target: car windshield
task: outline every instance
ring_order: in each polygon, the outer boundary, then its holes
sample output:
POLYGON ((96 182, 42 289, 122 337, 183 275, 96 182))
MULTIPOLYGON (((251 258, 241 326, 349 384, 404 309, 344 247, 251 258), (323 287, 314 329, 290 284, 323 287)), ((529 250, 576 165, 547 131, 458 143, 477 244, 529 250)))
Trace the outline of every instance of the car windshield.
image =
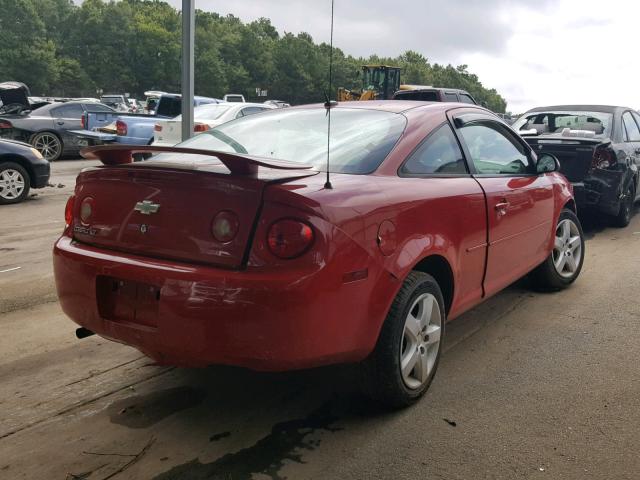
POLYGON ((609 137, 611 133, 612 114, 603 112, 591 111, 549 111, 545 112, 531 112, 524 115, 514 122, 513 128, 522 135, 561 135, 566 128, 572 131, 580 131, 585 132, 585 136, 605 137, 609 137))
MULTIPOLYGON (((219 118, 227 111, 232 108, 232 105, 218 104, 212 104, 208 105, 194 108, 194 120, 197 121, 214 120, 219 118)), ((173 119, 179 121, 181 120, 181 114, 173 119)))
MULTIPOLYGON (((259 115, 243 117, 196 136, 177 146, 247 154, 263 157, 285 160, 326 171, 327 147, 327 112, 322 107, 290 110, 277 110, 259 115)), ((399 114, 376 110, 336 108, 331 111, 330 172, 342 173, 366 174, 376 169, 386 157, 399 139, 406 125, 406 118, 399 114)), ((166 158, 170 153, 154 157, 166 158)))

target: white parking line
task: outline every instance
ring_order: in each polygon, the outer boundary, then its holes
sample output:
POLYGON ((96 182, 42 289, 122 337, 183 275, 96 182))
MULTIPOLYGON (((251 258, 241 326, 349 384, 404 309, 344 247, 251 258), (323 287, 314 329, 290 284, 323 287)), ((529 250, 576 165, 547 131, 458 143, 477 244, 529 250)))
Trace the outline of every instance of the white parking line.
POLYGON ((0 273, 5 273, 17 270, 23 268, 19 266, 17 267, 15 267, 3 270, 0 270, 0 273))

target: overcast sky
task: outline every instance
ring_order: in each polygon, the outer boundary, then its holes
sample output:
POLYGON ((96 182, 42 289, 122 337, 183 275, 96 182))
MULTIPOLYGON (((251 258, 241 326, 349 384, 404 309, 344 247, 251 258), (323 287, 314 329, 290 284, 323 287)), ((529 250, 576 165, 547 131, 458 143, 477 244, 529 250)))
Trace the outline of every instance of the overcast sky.
MULTIPOLYGON (((409 49, 417 51, 437 63, 468 64, 470 71, 477 74, 485 86, 496 88, 508 101, 508 110, 518 113, 535 106, 568 103, 619 104, 636 108, 640 107, 640 16, 640 8, 633 1, 615 0, 479 0, 400 2, 385 0, 335 0, 334 44, 347 53, 365 56, 375 53, 387 56, 395 56, 409 49)), ((269 18, 281 33, 306 31, 317 41, 329 41, 331 0, 196 0, 196 8, 237 16, 246 22, 261 17, 269 18)), ((171 4, 180 8, 182 0, 170 0, 171 4)))

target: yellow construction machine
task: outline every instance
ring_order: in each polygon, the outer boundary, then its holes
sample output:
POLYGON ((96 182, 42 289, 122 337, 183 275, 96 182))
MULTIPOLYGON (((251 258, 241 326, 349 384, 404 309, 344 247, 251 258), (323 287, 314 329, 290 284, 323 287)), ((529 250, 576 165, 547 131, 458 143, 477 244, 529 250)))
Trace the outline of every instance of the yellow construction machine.
POLYGON ((338 101, 371 100, 382 100, 391 99, 394 93, 400 89, 400 68, 384 65, 362 65, 362 88, 360 91, 354 90, 349 90, 342 87, 338 88, 338 93, 337 97, 338 101))

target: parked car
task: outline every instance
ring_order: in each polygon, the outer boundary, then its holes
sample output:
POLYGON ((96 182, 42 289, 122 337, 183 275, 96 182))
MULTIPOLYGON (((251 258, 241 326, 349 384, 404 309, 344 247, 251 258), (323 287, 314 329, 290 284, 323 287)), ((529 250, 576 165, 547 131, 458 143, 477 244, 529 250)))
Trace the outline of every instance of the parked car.
POLYGON ((292 106, 288 103, 284 101, 280 100, 274 100, 276 99, 272 100, 267 100, 263 103, 265 104, 272 105, 279 108, 284 108, 292 106))
POLYGON ((45 187, 49 182, 50 168, 49 162, 35 149, 28 144, 11 140, 0 140, 0 205, 18 203, 27 197, 31 188, 37 189, 45 187))
POLYGON ((572 182, 579 210, 591 213, 598 212, 608 215, 615 226, 624 227, 629 224, 633 211, 633 205, 639 195, 640 141, 640 115, 631 108, 615 106, 581 105, 563 105, 535 108, 522 115, 512 126, 523 136, 536 152, 548 152, 558 156, 562 173, 572 182))
POLYGON ((110 123, 119 115, 114 110, 103 104, 92 102, 78 102, 71 101, 63 103, 52 103, 26 113, 0 116, 0 137, 13 139, 29 143, 35 147, 48 161, 56 161, 62 154, 78 154, 79 150, 88 145, 87 141, 70 132, 84 127, 84 120, 89 113, 95 114, 98 123, 110 123))
POLYGON ((397 91, 392 98, 395 100, 413 100, 424 101, 447 102, 457 102, 461 103, 478 104, 475 100, 467 91, 458 89, 443 88, 425 87, 417 86, 414 88, 397 91))
POLYGON ((101 159, 104 165, 82 171, 66 208, 66 229, 54 246, 54 271, 61 307, 80 326, 79 336, 95 333, 135 347, 162 364, 198 366, 220 363, 276 372, 339 363, 358 363, 367 392, 379 401, 395 407, 409 405, 426 391, 435 373, 446 331, 445 324, 529 272, 540 287, 557 289, 569 286, 579 275, 584 259, 584 239, 569 184, 552 155, 537 155, 526 142, 487 109, 469 105, 391 101, 370 101, 336 105, 331 111, 330 176, 322 171, 327 163, 327 111, 322 104, 281 109, 228 122, 173 147, 140 147, 160 154, 142 162, 131 163, 131 146, 97 146, 86 156, 101 159))
MULTIPOLYGON (((255 103, 221 103, 219 104, 211 104, 199 106, 194 109, 194 132, 200 133, 232 120, 254 114, 278 108, 272 105, 255 103)), ((182 116, 180 115, 172 119, 158 121, 154 127, 154 145, 167 145, 171 146, 180 142, 182 138, 182 116)))
POLYGON ((223 98, 223 101, 228 102, 245 102, 245 99, 243 95, 239 94, 225 94, 223 98))

